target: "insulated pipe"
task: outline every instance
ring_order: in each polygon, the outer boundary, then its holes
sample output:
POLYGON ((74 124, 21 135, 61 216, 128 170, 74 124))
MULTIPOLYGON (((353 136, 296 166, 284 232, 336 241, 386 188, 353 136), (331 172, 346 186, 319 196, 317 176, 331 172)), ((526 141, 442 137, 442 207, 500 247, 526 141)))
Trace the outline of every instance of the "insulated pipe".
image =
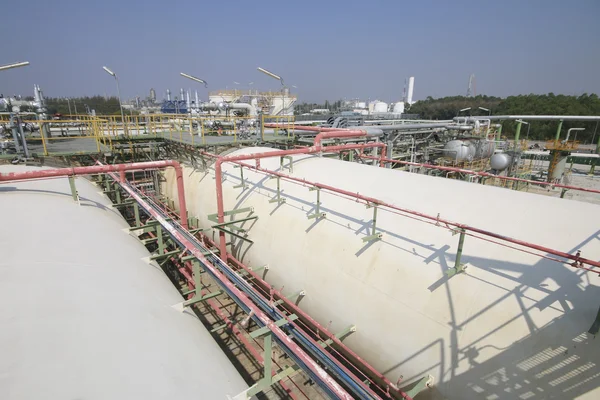
MULTIPOLYGON (((458 125, 446 123, 423 123, 419 124, 403 124, 381 125, 372 124, 364 128, 375 128, 383 130, 399 130, 422 129, 441 128, 451 130, 472 130, 474 126, 466 125, 458 125)), ((338 131, 342 128, 334 128, 310 126, 294 125, 293 130, 315 131, 317 132, 334 130, 338 131)), ((270 124, 265 124, 265 127, 276 128, 289 128, 286 125, 269 123, 270 124)))
POLYGON ((482 120, 486 119, 493 120, 516 120, 520 119, 527 120, 554 120, 561 121, 559 120, 572 121, 600 121, 600 116, 579 116, 567 115, 563 116, 559 115, 493 115, 491 116, 482 116, 460 117, 455 117, 454 121, 472 122, 476 120, 482 120))
MULTIPOLYGON (((495 175, 490 173, 470 170, 453 167, 447 167, 428 164, 405 161, 396 160, 388 158, 384 158, 383 161, 387 163, 393 163, 414 166, 445 171, 458 172, 470 175, 493 178, 497 178, 503 180, 515 181, 539 185, 542 186, 548 186, 580 191, 600 194, 600 190, 591 189, 587 188, 557 184, 546 182, 537 181, 520 178, 495 175)), ((364 155, 360 155, 361 158, 381 160, 381 157, 376 157, 364 155)))
POLYGON ((188 228, 187 217, 187 210, 185 198, 182 168, 179 162, 171 160, 144 162, 124 164, 100 165, 82 167, 62 168, 22 172, 0 173, 0 182, 4 182, 42 178, 47 178, 82 175, 99 174, 113 172, 119 172, 123 180, 125 171, 155 169, 159 168, 172 167, 175 169, 179 201, 181 224, 186 230, 188 228))
POLYGON ((351 138, 364 137, 368 136, 366 131, 362 130, 337 130, 333 131, 329 131, 318 133, 314 139, 313 146, 321 147, 321 142, 323 139, 344 138, 351 138))

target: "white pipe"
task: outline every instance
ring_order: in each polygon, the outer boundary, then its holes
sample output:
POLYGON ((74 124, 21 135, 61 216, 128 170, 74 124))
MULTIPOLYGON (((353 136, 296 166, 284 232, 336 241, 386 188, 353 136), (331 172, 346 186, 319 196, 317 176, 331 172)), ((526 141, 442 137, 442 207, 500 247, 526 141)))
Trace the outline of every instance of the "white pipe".
POLYGON ((455 117, 454 121, 472 122, 476 120, 483 120, 487 119, 492 120, 520 120, 518 119, 527 120, 549 120, 582 121, 600 121, 600 116, 593 116, 555 115, 493 115, 491 116, 482 116, 460 117, 455 117))

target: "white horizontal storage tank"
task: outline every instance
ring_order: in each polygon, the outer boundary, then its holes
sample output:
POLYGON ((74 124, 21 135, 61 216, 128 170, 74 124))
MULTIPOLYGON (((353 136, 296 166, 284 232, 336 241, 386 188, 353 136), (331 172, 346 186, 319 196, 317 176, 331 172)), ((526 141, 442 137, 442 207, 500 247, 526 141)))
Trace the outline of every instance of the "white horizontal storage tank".
MULTIPOLYGON (((277 179, 244 169, 246 189, 233 187, 240 184, 240 170, 224 163, 224 192, 225 210, 253 207, 258 220, 244 223, 253 245, 233 238, 234 254, 250 266, 270 265, 265 279, 288 292, 307 291, 299 305, 335 334, 354 324, 358 330, 344 340, 347 345, 392 380, 407 384, 429 373, 435 378, 434 388, 417 398, 484 399, 499 398, 598 398, 600 394, 600 346, 588 332, 600 307, 600 279, 597 275, 469 236, 465 240, 462 262, 469 264, 465 272, 449 278, 447 272, 454 264, 459 236, 440 226, 415 220, 380 208, 377 217, 377 232, 383 232, 382 240, 369 243, 360 240, 371 233, 373 211, 364 204, 321 190, 321 212, 328 214, 324 220, 307 219, 307 215, 315 211, 316 193, 305 186, 280 180, 284 204, 268 202, 276 195, 277 179)), ((313 156, 295 156, 291 175, 374 197, 404 207, 542 245, 573 253, 581 249, 583 257, 600 260, 600 206, 526 193, 313 156)), ((206 214, 217 213, 214 172, 188 172, 184 173, 189 212, 199 217, 204 227, 212 225, 206 214)), ((279 171, 280 158, 261 159, 261 167, 279 171)), ((175 182, 168 173, 167 193, 176 199, 175 182)), ((265 152, 267 148, 246 148, 233 154, 265 152)))
MULTIPOLYGON (((171 306, 182 301, 181 296, 157 264, 148 262, 149 254, 143 245, 129 233, 128 226, 99 188, 82 178, 75 179, 82 205, 73 202, 67 178, 0 184, 0 206, 3 211, 0 241, 0 398, 4 400, 73 399, 225 399, 247 389, 246 385, 234 367, 195 315, 176 311, 171 306)), ((0 173, 34 169, 21 166, 0 166, 0 173)))

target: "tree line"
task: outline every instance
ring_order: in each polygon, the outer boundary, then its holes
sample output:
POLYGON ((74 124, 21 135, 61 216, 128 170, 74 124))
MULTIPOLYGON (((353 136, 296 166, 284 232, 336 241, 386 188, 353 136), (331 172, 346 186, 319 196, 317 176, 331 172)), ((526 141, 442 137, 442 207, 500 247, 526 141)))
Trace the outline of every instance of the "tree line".
POLYGON ((64 115, 73 114, 77 111, 78 114, 86 114, 90 110, 95 110, 96 115, 116 115, 120 114, 120 109, 118 97, 110 97, 106 98, 102 96, 93 96, 91 97, 80 97, 65 99, 67 98, 46 98, 46 107, 49 114, 53 115, 58 113, 64 115))
MULTIPOLYGON (((462 116, 477 115, 482 116, 490 114, 497 115, 600 115, 600 99, 597 94, 583 94, 578 96, 557 95, 551 93, 543 95, 532 94, 507 97, 503 99, 498 97, 480 95, 475 97, 455 96, 436 99, 429 97, 412 105, 409 112, 419 114, 421 119, 430 119, 445 120, 454 118, 458 115, 462 116)), ((558 127, 558 121, 527 121, 531 125, 522 125, 521 132, 521 137, 533 140, 549 140, 554 138, 558 127)), ((583 143, 590 143, 596 131, 595 142, 600 132, 597 122, 565 121, 562 128, 563 138, 568 128, 582 127, 586 130, 577 133, 577 140, 583 143)), ((502 125, 504 134, 509 137, 513 137, 518 123, 514 121, 503 121, 502 125)))

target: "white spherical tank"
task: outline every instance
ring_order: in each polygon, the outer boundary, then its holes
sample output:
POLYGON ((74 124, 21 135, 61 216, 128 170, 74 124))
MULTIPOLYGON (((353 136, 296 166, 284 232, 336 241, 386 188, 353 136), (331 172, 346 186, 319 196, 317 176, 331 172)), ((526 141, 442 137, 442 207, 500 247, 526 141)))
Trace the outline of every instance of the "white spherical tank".
POLYGON ((498 171, 502 171, 509 167, 512 162, 512 156, 506 153, 495 153, 490 159, 490 165, 492 169, 498 171))
MULTIPOLYGON (((235 255, 251 266, 270 265, 266 280, 290 293, 304 290, 306 294, 299 306, 336 333, 354 324, 358 330, 345 340, 346 344, 394 382, 400 378, 407 384, 429 373, 435 378, 435 388, 418 398, 484 399, 500 393, 503 399, 531 391, 550 397, 569 389, 570 398, 581 394, 598 395, 600 349, 586 331, 591 327, 599 307, 600 287, 596 275, 467 235, 461 260, 468 265, 465 273, 448 276, 456 257, 458 238, 442 226, 422 222, 379 207, 375 232, 383 234, 382 240, 366 243, 360 239, 372 233, 373 208, 322 190, 320 210, 327 218, 316 220, 307 217, 315 211, 316 194, 305 186, 280 180, 281 194, 287 201, 282 204, 268 202, 276 196, 277 180, 244 168, 245 189, 233 188, 241 183, 239 169, 224 163, 224 210, 253 207, 257 221, 242 224, 253 244, 231 238, 235 255), (560 373, 543 373, 561 368, 560 373)), ((578 202, 576 207, 565 208, 566 200, 330 159, 322 157, 295 156, 291 175, 381 199, 393 204, 553 248, 574 252, 579 248, 587 258, 600 259, 600 248, 595 240, 600 224, 600 206, 578 202), (512 203, 510 219, 489 210, 502 210, 512 203)), ((206 216, 216 212, 215 180, 212 170, 204 172, 189 170, 184 173, 189 213, 199 217, 204 228, 213 224, 206 216)), ((175 181, 171 172, 167 172, 166 194, 176 199, 175 181)), ((261 159, 262 168, 279 170, 280 158, 261 159)), ((260 153, 270 149, 249 147, 233 154, 260 153)))
POLYGON ((376 102, 374 106, 373 113, 384 113, 388 112, 388 104, 384 102, 376 102))
MULTIPOLYGON (((81 202, 73 201, 67 178, 0 183, 0 204, 4 211, 0 233, 0 398, 8 400, 121 399, 146 399, 191 398, 224 399, 246 389, 247 385, 195 315, 177 311, 171 307, 183 298, 156 263, 147 261, 149 253, 139 240, 129 233, 129 226, 99 188, 82 178, 75 179, 81 202)), ((0 166, 0 172, 21 172, 38 168, 18 166, 0 166)))
POLYGON ((468 160, 472 160, 474 158, 476 150, 475 146, 469 141, 457 140, 453 140, 446 143, 443 150, 444 157, 447 158, 458 161, 468 160))
POLYGON ((405 107, 404 102, 397 102, 396 104, 395 102, 393 109, 393 113, 401 114, 405 112, 404 111, 405 107))

